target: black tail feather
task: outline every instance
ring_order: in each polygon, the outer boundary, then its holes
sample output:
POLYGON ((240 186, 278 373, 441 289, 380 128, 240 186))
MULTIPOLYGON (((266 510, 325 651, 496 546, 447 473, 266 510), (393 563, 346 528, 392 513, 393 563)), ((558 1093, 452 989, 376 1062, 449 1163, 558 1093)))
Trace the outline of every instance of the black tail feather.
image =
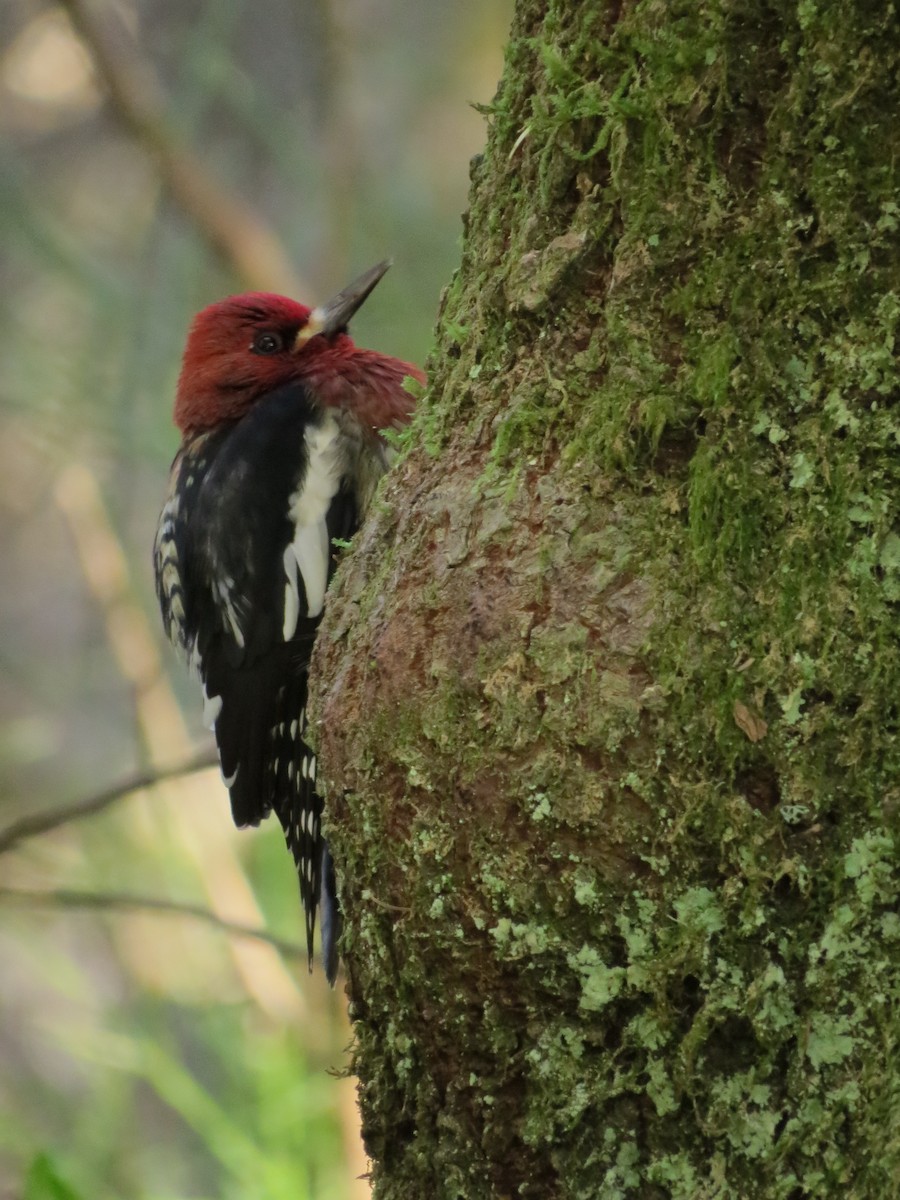
POLYGON ((329 847, 326 840, 322 838, 321 845, 320 935, 323 964, 328 981, 333 987, 335 983, 339 959, 337 946, 342 927, 342 918, 336 888, 335 870, 329 847))
POLYGON ((320 923, 323 963, 329 983, 334 984, 337 968, 337 940, 340 928, 333 862, 321 832, 322 800, 315 788, 317 769, 316 758, 306 742, 306 677, 301 675, 279 693, 276 723, 273 728, 270 755, 272 770, 271 806, 280 820, 297 869, 305 918, 309 965, 312 970, 314 934, 317 910, 321 912, 320 923))
POLYGON ((309 965, 312 970, 314 935, 317 911, 321 908, 321 937, 324 968, 332 985, 337 971, 337 944, 340 928, 333 864, 321 833, 323 802, 316 789, 317 759, 305 740, 307 679, 304 669, 298 670, 289 649, 261 663, 253 671, 235 672, 223 686, 215 676, 210 680, 224 699, 215 725, 223 773, 230 786, 233 816, 238 825, 257 824, 272 811, 277 815, 296 866, 304 914, 309 965), (251 717, 262 711, 269 737, 258 736, 259 722, 251 717))

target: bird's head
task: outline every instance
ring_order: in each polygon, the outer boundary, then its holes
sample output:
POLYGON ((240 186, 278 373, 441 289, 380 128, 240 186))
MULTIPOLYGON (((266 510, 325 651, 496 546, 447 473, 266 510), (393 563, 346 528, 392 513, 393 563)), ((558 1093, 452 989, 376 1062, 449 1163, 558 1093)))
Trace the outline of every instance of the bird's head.
POLYGON ((363 426, 374 431, 405 423, 411 415, 413 401, 402 385, 406 375, 424 382, 424 374, 412 364, 357 347, 346 332, 348 322, 389 268, 387 260, 366 272, 326 304, 312 309, 287 297, 266 293, 250 293, 229 297, 204 309, 193 320, 185 347, 173 418, 186 437, 237 420, 275 389, 293 382, 306 383, 309 394, 323 406, 340 407, 355 412, 363 426))

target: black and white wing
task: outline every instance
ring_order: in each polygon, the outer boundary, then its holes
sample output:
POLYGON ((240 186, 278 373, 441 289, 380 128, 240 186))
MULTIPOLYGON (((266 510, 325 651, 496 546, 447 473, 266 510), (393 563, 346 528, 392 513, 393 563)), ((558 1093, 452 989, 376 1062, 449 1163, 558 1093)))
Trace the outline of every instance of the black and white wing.
MULTIPOLYGON (((198 438, 184 447, 174 463, 169 497, 161 515, 155 549, 157 588, 167 634, 198 670, 204 686, 206 716, 215 729, 223 777, 230 794, 234 821, 241 826, 256 823, 275 810, 298 868, 310 953, 317 907, 321 906, 323 951, 328 977, 334 979, 339 921, 333 870, 321 831, 322 802, 316 790, 316 760, 306 742, 306 702, 309 660, 335 562, 333 540, 350 538, 358 524, 361 502, 357 483, 363 444, 339 417, 314 405, 296 384, 271 394, 237 424, 198 438)), ((373 456, 364 469, 378 475, 382 468, 373 456)))

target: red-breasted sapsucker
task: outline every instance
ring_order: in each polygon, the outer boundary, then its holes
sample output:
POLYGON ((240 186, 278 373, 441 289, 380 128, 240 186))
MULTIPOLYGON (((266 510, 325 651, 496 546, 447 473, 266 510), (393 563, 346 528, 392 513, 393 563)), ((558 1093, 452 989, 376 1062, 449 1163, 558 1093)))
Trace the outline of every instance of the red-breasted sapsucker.
POLYGON ((320 911, 322 950, 327 977, 334 982, 340 920, 332 861, 321 832, 322 801, 316 791, 316 759, 306 743, 308 666, 335 560, 334 542, 349 538, 359 525, 390 456, 381 431, 407 423, 414 405, 403 378, 425 379, 417 366, 356 346, 345 331, 349 320, 388 269, 388 261, 369 270, 327 304, 313 309, 281 296, 261 292, 230 297, 199 312, 189 330, 173 415, 182 436, 154 543, 156 585, 166 633, 203 680, 206 719, 214 729, 235 824, 254 825, 275 811, 298 869, 310 960, 317 907, 320 911))

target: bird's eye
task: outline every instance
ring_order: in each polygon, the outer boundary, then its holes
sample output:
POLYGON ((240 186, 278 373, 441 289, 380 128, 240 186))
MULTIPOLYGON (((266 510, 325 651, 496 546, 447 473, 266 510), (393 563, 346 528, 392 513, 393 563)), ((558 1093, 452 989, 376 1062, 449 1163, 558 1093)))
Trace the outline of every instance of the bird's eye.
POLYGON ((251 348, 252 352, 261 355, 269 355, 280 352, 284 345, 282 337, 277 333, 268 331, 257 334, 254 339, 251 348))

